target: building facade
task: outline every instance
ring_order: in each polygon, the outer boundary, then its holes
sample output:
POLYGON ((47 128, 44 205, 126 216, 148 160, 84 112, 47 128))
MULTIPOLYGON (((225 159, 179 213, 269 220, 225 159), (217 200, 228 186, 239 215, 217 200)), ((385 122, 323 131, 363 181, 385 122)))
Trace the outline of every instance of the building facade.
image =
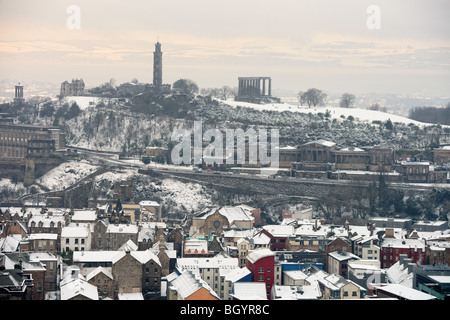
POLYGON ((59 128, 19 124, 0 123, 0 159, 12 159, 10 160, 24 159, 27 157, 38 157, 47 156, 54 152, 65 148, 65 136, 59 128))
POLYGON ((265 283, 266 288, 267 298, 270 299, 272 287, 275 282, 275 253, 268 249, 257 249, 250 253, 247 257, 248 262, 247 267, 250 271, 252 275, 252 282, 261 282, 265 283))
POLYGON ((72 79, 72 81, 71 82, 65 81, 61 83, 60 94, 61 97, 70 96, 79 96, 83 95, 85 86, 83 79, 72 79))

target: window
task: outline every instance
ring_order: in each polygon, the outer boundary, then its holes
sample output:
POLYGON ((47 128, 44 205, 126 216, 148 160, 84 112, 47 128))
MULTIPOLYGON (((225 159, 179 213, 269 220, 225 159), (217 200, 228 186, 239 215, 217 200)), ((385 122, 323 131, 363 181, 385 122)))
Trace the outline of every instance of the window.
POLYGON ((346 297, 348 296, 348 292, 346 291, 344 291, 343 296, 346 297))
POLYGON ((264 269, 265 268, 262 267, 258 268, 258 273, 264 273, 264 269))
POLYGON ((357 292, 355 291, 353 291, 352 294, 353 297, 356 297, 357 296, 357 292))
POLYGON ((264 276, 260 275, 259 277, 258 275, 258 281, 264 281, 264 276))

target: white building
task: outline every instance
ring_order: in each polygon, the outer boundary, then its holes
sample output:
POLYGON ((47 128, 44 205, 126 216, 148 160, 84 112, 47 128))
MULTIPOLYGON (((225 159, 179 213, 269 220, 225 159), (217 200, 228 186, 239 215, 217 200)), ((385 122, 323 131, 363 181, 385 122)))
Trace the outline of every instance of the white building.
MULTIPOLYGON (((237 258, 231 258, 220 255, 214 257, 200 258, 181 258, 177 259, 176 267, 180 273, 181 272, 188 270, 202 279, 219 295, 221 299, 229 299, 229 285, 226 285, 226 280, 229 273, 240 269, 237 258)), ((230 274, 228 280, 231 281, 232 274, 230 274)))
POLYGON ((86 251, 90 250, 91 246, 91 239, 90 224, 72 224, 69 226, 63 227, 61 233, 61 250, 68 252, 69 250, 73 252, 78 251, 86 251))

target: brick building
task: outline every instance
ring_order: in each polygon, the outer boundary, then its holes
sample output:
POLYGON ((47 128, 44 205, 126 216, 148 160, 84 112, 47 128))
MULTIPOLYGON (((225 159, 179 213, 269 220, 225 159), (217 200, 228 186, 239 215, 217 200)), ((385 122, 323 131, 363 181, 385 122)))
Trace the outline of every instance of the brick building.
POLYGON ((426 264, 426 258, 425 245, 423 241, 416 239, 394 239, 390 238, 382 240, 381 247, 380 260, 382 268, 388 268, 390 267, 400 260, 400 254, 406 254, 408 258, 412 259, 412 263, 421 264, 426 264))
POLYGON ((143 251, 122 251, 113 258, 112 265, 112 274, 116 282, 115 299, 119 293, 142 293, 145 298, 146 293, 159 292, 161 287, 161 266, 159 260, 156 255, 149 250, 143 251))
POLYGON ((114 299, 115 296, 114 293, 116 285, 114 279, 112 275, 109 271, 102 267, 98 267, 86 275, 86 281, 93 286, 97 287, 98 296, 102 298, 106 298, 114 299))

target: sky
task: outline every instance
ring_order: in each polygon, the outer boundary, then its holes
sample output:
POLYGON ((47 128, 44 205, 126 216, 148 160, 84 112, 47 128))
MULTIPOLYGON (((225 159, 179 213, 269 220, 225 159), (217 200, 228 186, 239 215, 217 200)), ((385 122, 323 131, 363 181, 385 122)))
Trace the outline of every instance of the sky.
POLYGON ((90 88, 115 78, 117 85, 136 78, 139 82, 153 83, 153 47, 158 40, 162 44, 163 58, 163 82, 171 84, 181 78, 194 80, 200 88, 229 86, 236 87, 240 76, 271 76, 273 90, 305 91, 310 88, 317 88, 327 92, 356 94, 373 92, 450 96, 450 18, 450 1, 446 0, 259 0, 158 0, 94 0, 0 0, 0 79, 15 79, 25 81, 46 81, 58 83, 80 77, 90 88))

